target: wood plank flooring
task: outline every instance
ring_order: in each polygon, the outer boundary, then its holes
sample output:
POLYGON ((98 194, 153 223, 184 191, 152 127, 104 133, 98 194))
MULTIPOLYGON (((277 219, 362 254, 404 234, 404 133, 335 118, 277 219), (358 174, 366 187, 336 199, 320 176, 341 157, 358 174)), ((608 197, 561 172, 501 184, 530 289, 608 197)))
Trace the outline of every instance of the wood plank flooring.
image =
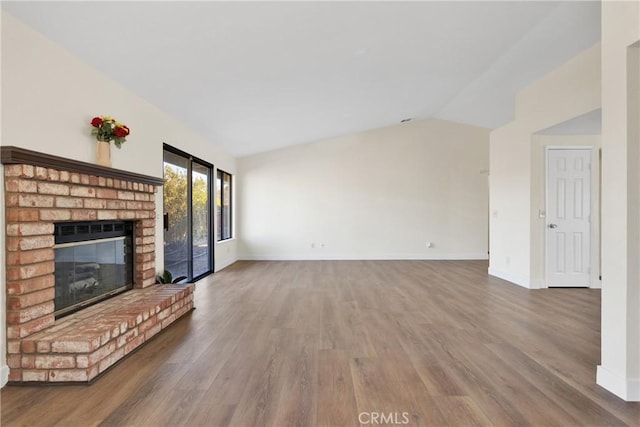
POLYGON ((485 261, 306 261, 302 262, 239 262, 197 284, 195 312, 179 321, 90 386, 5 387, 1 391, 1 426, 346 426, 371 425, 450 426, 569 426, 640 425, 640 403, 626 403, 595 384, 595 371, 600 359, 600 291, 587 289, 554 289, 530 291, 488 276, 485 261))

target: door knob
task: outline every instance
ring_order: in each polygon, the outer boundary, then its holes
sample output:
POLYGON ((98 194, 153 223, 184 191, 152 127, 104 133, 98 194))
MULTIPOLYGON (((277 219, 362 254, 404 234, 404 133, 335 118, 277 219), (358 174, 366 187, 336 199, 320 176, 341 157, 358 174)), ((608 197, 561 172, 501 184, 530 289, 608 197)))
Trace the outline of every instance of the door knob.
POLYGON ((559 226, 556 224, 552 224, 554 223, 548 225, 548 227, 552 229, 556 228, 559 226))

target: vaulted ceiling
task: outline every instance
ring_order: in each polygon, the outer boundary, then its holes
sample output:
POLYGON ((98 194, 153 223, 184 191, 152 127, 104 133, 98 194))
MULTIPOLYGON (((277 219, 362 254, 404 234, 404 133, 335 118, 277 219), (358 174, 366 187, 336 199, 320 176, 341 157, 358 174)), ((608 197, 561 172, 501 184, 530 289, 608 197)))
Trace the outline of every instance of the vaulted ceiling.
POLYGON ((515 92, 600 40, 600 3, 596 1, 379 2, 2 2, 2 8, 115 80, 237 156, 249 154, 395 124, 404 119, 434 117, 491 128, 505 124, 514 117, 515 92))

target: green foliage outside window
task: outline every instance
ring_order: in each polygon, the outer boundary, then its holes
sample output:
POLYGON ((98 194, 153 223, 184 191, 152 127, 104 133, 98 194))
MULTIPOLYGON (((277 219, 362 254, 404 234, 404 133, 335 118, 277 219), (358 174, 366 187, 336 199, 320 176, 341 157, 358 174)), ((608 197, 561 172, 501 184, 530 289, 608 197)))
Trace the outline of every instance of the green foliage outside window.
POLYGON ((165 183, 163 187, 164 207, 165 214, 168 214, 170 224, 168 229, 165 233, 165 241, 172 242, 186 242, 188 229, 187 214, 187 183, 186 170, 182 169, 177 169, 165 163, 164 170, 165 183))
MULTIPOLYGON (((188 232, 187 209, 187 182, 186 169, 177 169, 165 163, 164 172, 165 183, 163 188, 164 200, 164 210, 169 216, 170 225, 166 235, 166 241, 186 241, 188 232)), ((203 244, 207 242, 208 234, 208 199, 206 175, 194 174, 192 186, 192 208, 194 244, 203 244)))

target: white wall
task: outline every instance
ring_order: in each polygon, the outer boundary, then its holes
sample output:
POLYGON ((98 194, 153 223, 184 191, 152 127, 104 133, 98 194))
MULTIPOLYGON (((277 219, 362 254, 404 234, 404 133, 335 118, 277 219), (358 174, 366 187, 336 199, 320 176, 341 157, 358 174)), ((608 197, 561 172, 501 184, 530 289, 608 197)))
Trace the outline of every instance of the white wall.
POLYGON ((582 53, 518 93, 516 101, 516 116, 513 122, 490 132, 490 260, 489 273, 525 287, 537 287, 541 285, 534 277, 533 270, 540 262, 538 252, 532 252, 532 234, 538 234, 537 222, 532 219, 531 211, 535 208, 532 191, 532 137, 536 132, 600 108, 600 45, 596 45, 582 53))
MULTIPOLYGON (((210 162, 230 173, 235 174, 235 159, 222 149, 186 127, 151 104, 95 70, 65 50, 3 11, 2 18, 2 145, 12 145, 82 161, 91 162, 95 160, 95 141, 90 134, 90 119, 97 115, 112 115, 129 126, 132 131, 122 149, 112 148, 113 168, 159 177, 163 175, 162 144, 165 142, 210 162)), ((216 266, 220 268, 236 259, 235 240, 216 247, 216 266)), ((162 225, 159 221, 156 232, 157 268, 162 270, 162 225)), ((157 196, 156 211, 159 218, 162 211, 162 191, 157 196)), ((4 366, 5 340, 0 341, 0 366, 4 366)), ((5 293, 4 276, 1 280, 0 295, 5 293)), ((0 199, 4 200, 4 189, 0 189, 0 199)))
POLYGON ((239 182, 239 200, 242 210, 238 219, 240 237, 239 258, 248 259, 487 259, 488 153, 488 130, 441 120, 423 120, 246 157, 238 159, 239 182), (426 248, 426 242, 433 242, 434 248, 426 248))
POLYGON ((603 153, 602 174, 602 270, 601 363, 597 371, 597 383, 626 400, 640 401, 640 226, 638 222, 640 217, 640 185, 638 173, 640 166, 640 134, 638 130, 640 94, 640 63, 638 57, 638 42, 640 38, 640 1, 625 2, 603 1, 602 6, 602 146, 603 153))

